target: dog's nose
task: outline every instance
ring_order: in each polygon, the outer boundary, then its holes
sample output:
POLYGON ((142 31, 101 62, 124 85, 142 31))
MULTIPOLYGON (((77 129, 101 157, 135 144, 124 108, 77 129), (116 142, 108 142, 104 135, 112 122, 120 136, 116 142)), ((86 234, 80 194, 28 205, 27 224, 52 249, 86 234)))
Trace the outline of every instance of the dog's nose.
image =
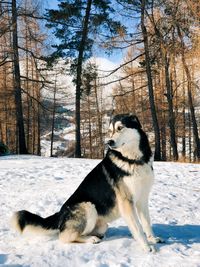
POLYGON ((108 140, 107 145, 111 147, 115 146, 115 141, 113 140, 108 140))

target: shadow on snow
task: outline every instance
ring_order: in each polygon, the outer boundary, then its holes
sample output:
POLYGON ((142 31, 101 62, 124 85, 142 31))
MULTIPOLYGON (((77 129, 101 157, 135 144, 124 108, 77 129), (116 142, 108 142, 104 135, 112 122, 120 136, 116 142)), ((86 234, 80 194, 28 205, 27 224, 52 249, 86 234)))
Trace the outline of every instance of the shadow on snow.
MULTIPOLYGON (((173 224, 175 225, 161 224, 154 224, 153 227, 154 232, 156 236, 159 236, 165 240, 165 244, 162 245, 168 244, 179 243, 185 245, 190 245, 196 243, 200 243, 200 225, 179 225, 173 224)), ((122 226, 120 227, 111 227, 107 229, 105 240, 110 240, 122 238, 132 238, 131 234, 127 226, 122 226)))

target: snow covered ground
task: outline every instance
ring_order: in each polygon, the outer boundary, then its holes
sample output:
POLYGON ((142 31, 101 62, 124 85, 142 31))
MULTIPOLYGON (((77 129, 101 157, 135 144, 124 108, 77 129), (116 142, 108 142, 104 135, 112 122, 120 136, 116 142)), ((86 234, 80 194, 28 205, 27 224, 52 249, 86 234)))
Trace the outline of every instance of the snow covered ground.
POLYGON ((0 266, 14 267, 25 266, 43 267, 50 266, 56 267, 61 266, 79 267, 83 266, 114 267, 135 267, 195 267, 200 266, 200 165, 192 164, 154 162, 156 178, 150 201, 150 210, 155 234, 165 239, 166 243, 158 246, 159 251, 155 254, 145 254, 131 236, 129 231, 124 221, 120 219, 110 225, 103 242, 96 244, 62 244, 56 238, 38 237, 29 237, 21 236, 9 227, 9 220, 13 211, 24 209, 37 213, 43 216, 47 216, 57 211, 65 200, 70 196, 84 177, 99 161, 95 160, 58 158, 45 158, 30 156, 10 156, 0 158, 0 266))

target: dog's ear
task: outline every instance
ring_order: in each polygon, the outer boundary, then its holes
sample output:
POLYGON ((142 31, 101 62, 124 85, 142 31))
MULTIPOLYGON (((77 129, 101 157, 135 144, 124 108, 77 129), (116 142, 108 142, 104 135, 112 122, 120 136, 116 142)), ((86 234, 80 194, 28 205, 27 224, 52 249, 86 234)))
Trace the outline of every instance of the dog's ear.
POLYGON ((134 125, 136 122, 138 126, 138 128, 142 128, 142 126, 137 116, 132 114, 131 112, 129 115, 129 117, 132 123, 133 121, 134 125))

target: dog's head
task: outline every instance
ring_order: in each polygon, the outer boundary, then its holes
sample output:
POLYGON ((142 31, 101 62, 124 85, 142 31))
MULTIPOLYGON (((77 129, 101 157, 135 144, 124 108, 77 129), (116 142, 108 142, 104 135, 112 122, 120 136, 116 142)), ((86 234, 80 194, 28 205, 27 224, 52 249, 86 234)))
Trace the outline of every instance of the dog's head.
POLYGON ((110 139, 107 143, 109 147, 111 150, 115 150, 130 158, 139 157, 143 157, 146 152, 146 148, 150 154, 151 152, 146 134, 144 132, 137 116, 130 114, 122 114, 114 116, 111 120, 109 130, 110 139))

